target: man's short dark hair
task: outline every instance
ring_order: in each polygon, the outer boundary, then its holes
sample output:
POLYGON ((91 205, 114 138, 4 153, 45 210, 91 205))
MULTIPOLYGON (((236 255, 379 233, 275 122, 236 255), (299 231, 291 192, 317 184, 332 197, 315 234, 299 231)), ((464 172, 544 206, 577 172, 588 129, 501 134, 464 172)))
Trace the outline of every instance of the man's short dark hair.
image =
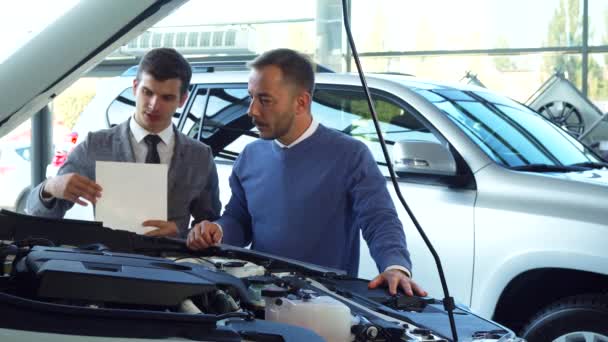
POLYGON ((282 72, 283 78, 287 81, 293 83, 297 86, 308 91, 312 95, 314 90, 315 80, 314 69, 313 64, 306 55, 290 49, 282 48, 268 51, 263 53, 248 64, 252 68, 258 70, 264 67, 272 65, 277 66, 282 72))
POLYGON ((178 52, 174 49, 170 48, 157 48, 148 51, 143 57, 139 64, 136 79, 141 80, 141 74, 145 72, 153 76, 157 81, 164 81, 170 79, 177 78, 181 80, 180 95, 186 94, 191 80, 192 72, 190 65, 186 59, 178 52))

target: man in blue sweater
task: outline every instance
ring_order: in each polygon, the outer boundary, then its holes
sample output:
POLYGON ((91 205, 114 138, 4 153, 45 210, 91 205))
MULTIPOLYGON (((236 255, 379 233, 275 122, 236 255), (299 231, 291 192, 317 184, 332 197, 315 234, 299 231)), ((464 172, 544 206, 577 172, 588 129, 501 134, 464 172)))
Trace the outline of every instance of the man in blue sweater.
POLYGON ((386 187, 386 182, 368 148, 362 143, 346 135, 326 128, 313 119, 311 109, 314 80, 313 64, 304 56, 290 49, 276 49, 263 54, 250 63, 252 70, 248 85, 251 101, 248 114, 259 131, 262 139, 247 145, 235 163, 229 182, 233 194, 221 218, 214 222, 204 221, 194 227, 188 235, 187 243, 190 248, 198 250, 221 242, 242 247, 251 244, 252 249, 338 269, 344 269, 352 276, 357 276, 359 261, 359 228, 367 242, 372 256, 382 273, 370 282, 370 288, 388 284, 390 294, 395 294, 399 286, 408 295, 426 295, 426 291, 410 279, 411 264, 402 226, 386 187))

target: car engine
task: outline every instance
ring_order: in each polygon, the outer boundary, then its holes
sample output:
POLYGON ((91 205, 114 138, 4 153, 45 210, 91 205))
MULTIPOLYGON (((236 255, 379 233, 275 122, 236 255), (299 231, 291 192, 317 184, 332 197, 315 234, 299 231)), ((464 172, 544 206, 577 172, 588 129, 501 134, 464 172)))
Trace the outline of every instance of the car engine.
MULTIPOLYGON (((153 339, 177 337, 196 340, 259 341, 449 341, 451 336, 446 315, 439 300, 401 295, 390 296, 385 289, 367 289, 368 280, 352 278, 339 271, 224 245, 196 253, 183 248, 183 241, 145 237, 89 224, 85 227, 96 242, 75 246, 69 223, 57 227, 58 222, 51 221, 52 227, 43 227, 50 222, 36 219, 35 225, 29 225, 27 219, 0 214, 0 256, 4 265, 0 283, 0 329, 24 330, 88 336, 147 338, 153 339), (27 233, 20 237, 16 230, 6 230, 17 222, 27 233)), ((456 309, 460 341, 519 341, 511 332, 492 322, 482 319, 460 307, 456 309)), ((81 243, 89 238, 77 238, 81 243)))

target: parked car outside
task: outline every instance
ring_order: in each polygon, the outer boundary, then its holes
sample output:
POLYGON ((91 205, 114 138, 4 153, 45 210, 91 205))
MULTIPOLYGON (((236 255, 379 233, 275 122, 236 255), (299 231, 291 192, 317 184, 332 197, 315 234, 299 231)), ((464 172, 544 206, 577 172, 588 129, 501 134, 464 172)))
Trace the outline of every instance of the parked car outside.
MULTIPOLYGON (((376 74, 368 79, 385 138, 391 149, 401 191, 441 257, 450 290, 457 300, 483 316, 500 322, 520 333, 530 341, 568 341, 591 337, 608 341, 608 253, 605 248, 608 243, 608 170, 600 158, 561 129, 523 105, 484 88, 460 84, 445 84, 403 76, 376 74)), ((194 72, 189 100, 173 119, 179 130, 210 145, 214 152, 220 179, 221 202, 226 204, 230 196, 228 180, 233 162, 247 143, 257 139, 257 131, 246 114, 249 103, 247 88, 248 71, 200 72, 194 72)), ((384 174, 388 172, 357 75, 319 73, 312 106, 313 115, 320 123, 361 140, 370 148, 384 174)), ((127 119, 134 111, 132 80, 134 73, 132 69, 122 76, 106 81, 74 127, 82 141, 88 132, 109 127, 127 119)), ((441 287, 432 257, 397 199, 391 184, 386 182, 404 226, 413 262, 413 276, 432 296, 441 297, 441 287)), ((369 278, 378 273, 365 243, 361 243, 360 277, 369 278)))

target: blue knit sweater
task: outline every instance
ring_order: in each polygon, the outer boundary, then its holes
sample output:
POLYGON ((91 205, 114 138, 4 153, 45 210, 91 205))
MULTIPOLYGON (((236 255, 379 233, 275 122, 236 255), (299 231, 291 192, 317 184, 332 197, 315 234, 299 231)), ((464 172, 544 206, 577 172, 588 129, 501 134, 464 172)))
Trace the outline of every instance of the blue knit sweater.
POLYGON ((359 228, 370 248, 370 252, 381 272, 390 265, 399 265, 411 270, 411 264, 402 226, 386 187, 386 182, 367 147, 362 143, 348 136, 320 125, 313 135, 289 149, 282 149, 274 141, 260 140, 248 144, 235 163, 230 180, 232 195, 223 215, 218 221, 224 231, 224 243, 240 246, 252 245, 252 249, 347 271, 349 275, 357 276, 359 262, 359 228))

